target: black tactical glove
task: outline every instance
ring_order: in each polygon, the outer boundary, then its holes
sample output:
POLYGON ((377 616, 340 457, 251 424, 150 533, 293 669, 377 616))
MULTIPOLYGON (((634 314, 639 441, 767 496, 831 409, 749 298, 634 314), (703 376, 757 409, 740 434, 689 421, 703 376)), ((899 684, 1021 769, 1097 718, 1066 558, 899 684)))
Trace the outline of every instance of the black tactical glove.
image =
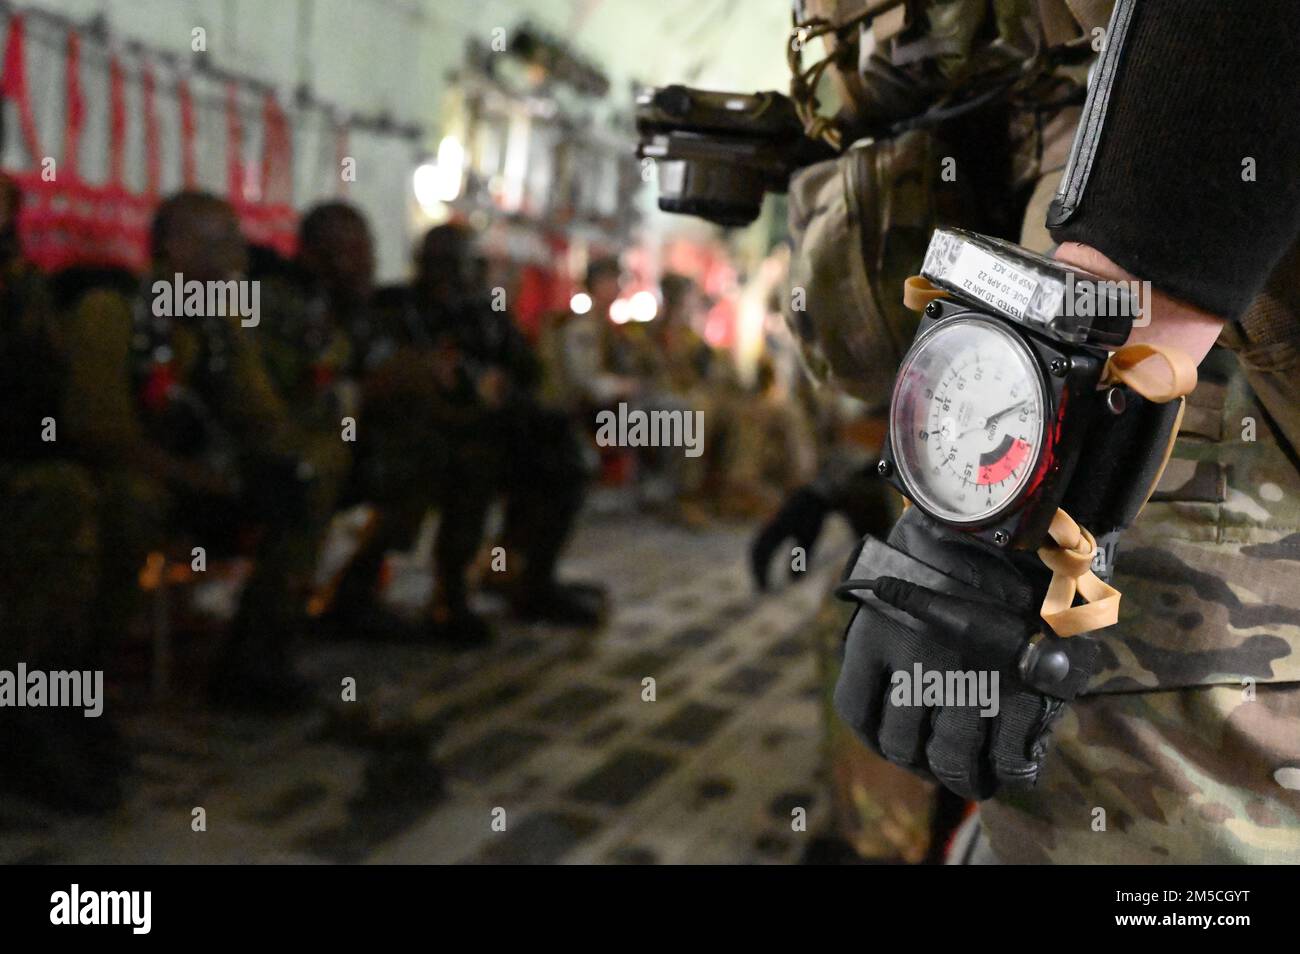
POLYGON ((836 711, 867 745, 887 759, 938 781, 961 796, 982 801, 1003 785, 1032 786, 1041 770, 1050 726, 1066 702, 1082 690, 1095 664, 1097 642, 1085 634, 1063 639, 1049 632, 1037 614, 1051 574, 1034 553, 1006 553, 974 537, 941 526, 914 507, 897 522, 886 545, 868 535, 839 593, 860 603, 848 627, 843 665, 835 693, 836 711))
POLYGON ((804 486, 791 493, 780 509, 762 529, 750 546, 750 565, 756 587, 761 591, 767 591, 771 559, 783 542, 791 540, 804 550, 805 558, 809 562, 831 506, 830 502, 812 486, 804 486))

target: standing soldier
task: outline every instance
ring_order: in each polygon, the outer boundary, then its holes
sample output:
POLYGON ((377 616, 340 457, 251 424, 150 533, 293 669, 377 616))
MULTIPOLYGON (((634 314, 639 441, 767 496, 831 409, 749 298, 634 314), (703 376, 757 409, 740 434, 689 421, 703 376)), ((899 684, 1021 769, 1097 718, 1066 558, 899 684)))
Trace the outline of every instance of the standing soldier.
MULTIPOLYGON (((1021 239, 1033 248, 1064 241, 1057 257, 1111 279, 1149 278, 1156 291, 1131 341, 1171 344, 1203 363, 1164 480, 1119 550, 1114 584, 1126 594, 1120 624, 1097 632, 1098 661, 1084 692, 1064 711, 1045 762, 1042 731, 1024 742, 1032 790, 1002 789, 981 807, 982 828, 961 855, 970 860, 1097 862, 1293 861, 1300 852, 1298 610, 1289 565, 1300 479, 1293 452, 1297 399, 1294 383, 1297 126, 1258 120, 1253 102, 1291 102, 1298 83, 1294 6, 1268 2, 1244 19, 1214 3, 1119 2, 1112 3, 1049 3, 805 4, 795 46, 818 34, 827 37, 831 59, 794 85, 809 132, 845 143, 873 128, 877 142, 847 148, 839 164, 865 153, 877 171, 932 122, 940 130, 963 110, 987 124, 952 141, 984 142, 990 128, 1041 148, 986 151, 982 165, 953 152, 956 183, 971 170, 984 232, 1013 237, 1011 221, 998 228, 996 216, 1028 207, 1021 239), (1072 92, 1017 123, 1026 92, 1059 79, 1068 94, 1074 53, 1102 48, 1082 120, 1072 92), (829 66, 849 104, 837 121, 817 116, 813 86, 829 66), (1052 121, 1081 126, 1067 163, 1052 121), (1175 64, 1212 62, 1218 78, 1194 82, 1175 64), (1010 124, 990 127, 987 106, 1010 103, 1010 124), (1011 175, 997 189, 988 158, 1011 175), (1033 178, 1020 175, 1023 157, 1040 167, 1033 178), (1175 104, 1197 102, 1195 115, 1175 104)), ((834 297, 808 292, 808 310, 791 318, 846 380, 888 380, 894 365, 847 365, 867 336, 895 330, 889 311, 902 296, 886 243, 840 270, 818 267, 835 254, 834 225, 813 215, 797 233, 797 256, 812 277, 861 274, 879 301, 855 300, 854 322, 841 322, 834 297)), ((890 756, 926 773, 930 756, 955 740, 920 736, 891 740, 890 756)), ((811 168, 792 181, 792 207, 812 185, 810 210, 828 209, 839 183, 811 168)), ((841 713, 871 712, 878 701, 855 694, 861 672, 840 681, 841 713)), ((868 658, 891 637, 865 620, 850 638, 868 658)), ((907 165, 927 180, 946 154, 929 151, 907 165)), ((880 208, 879 191, 860 184, 846 198, 880 208)), ((889 538, 903 540, 921 524, 912 513, 889 538)), ((983 753, 970 751, 970 770, 992 773, 983 753)), ((857 724, 867 743, 879 751, 882 739, 857 724)))
MULTIPOLYGON (((1002 6, 981 0, 913 5, 855 0, 808 0, 794 3, 796 26, 788 42, 794 75, 791 93, 808 135, 833 145, 841 155, 795 173, 790 184, 790 224, 793 242, 788 317, 811 373, 863 400, 867 429, 880 438, 897 365, 916 329, 916 317, 902 302, 903 281, 917 271, 932 231, 940 223, 1025 241, 1041 249, 1051 242, 1040 222, 1063 167, 1082 103, 1088 62, 1095 55, 1093 28, 1105 25, 1109 4, 1016 1, 1002 6), (835 116, 825 115, 818 100, 830 87, 841 107, 835 116), (810 63, 819 40, 826 58, 810 63)), ((817 640, 828 685, 828 745, 832 753, 836 812, 842 834, 864 853, 936 858, 961 804, 943 793, 928 811, 915 807, 921 785, 862 748, 829 708, 829 690, 838 677, 843 640, 830 612, 817 640)), ((781 541, 812 550, 827 513, 840 512, 860 531, 884 536, 897 513, 896 495, 874 473, 878 444, 855 464, 845 452, 830 460, 813 483, 795 492, 755 541, 751 559, 760 584, 781 541)))

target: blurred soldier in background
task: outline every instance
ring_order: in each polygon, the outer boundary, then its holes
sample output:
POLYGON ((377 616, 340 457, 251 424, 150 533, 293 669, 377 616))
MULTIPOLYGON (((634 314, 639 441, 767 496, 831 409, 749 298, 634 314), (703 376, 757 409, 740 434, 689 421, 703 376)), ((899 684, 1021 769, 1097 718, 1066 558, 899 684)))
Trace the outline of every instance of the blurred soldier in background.
POLYGON ((723 426, 735 418, 735 409, 720 385, 712 351, 691 325, 700 303, 695 283, 686 276, 668 273, 660 279, 661 307, 653 323, 604 329, 621 337, 623 349, 634 349, 638 387, 633 406, 650 411, 702 411, 708 424, 710 438, 703 454, 689 458, 678 448, 669 446, 642 448, 637 452, 639 460, 648 470, 665 475, 671 494, 666 513, 687 526, 702 526, 708 518, 708 493, 721 490, 718 478, 721 437, 732 430, 723 426))
POLYGON ((289 419, 264 367, 256 327, 242 327, 239 314, 173 315, 153 292, 154 281, 182 281, 223 282, 244 278, 247 251, 234 212, 227 203, 207 194, 183 193, 164 202, 155 215, 151 236, 154 269, 131 300, 109 292, 93 292, 80 303, 73 318, 67 387, 61 420, 79 457, 94 466, 100 490, 102 577, 96 621, 107 646, 122 638, 139 603, 138 575, 149 553, 166 553, 184 536, 181 559, 189 563, 192 543, 210 555, 239 548, 241 531, 256 536, 253 570, 212 677, 211 694, 217 702, 260 708, 288 707, 302 702, 304 690, 293 674, 288 653, 290 641, 302 622, 314 555, 305 541, 312 470, 294 451, 289 419))
POLYGON ((624 281, 622 267, 616 257, 602 257, 591 260, 586 271, 584 288, 589 304, 584 312, 565 314, 543 332, 538 345, 545 371, 542 393, 549 404, 563 407, 582 418, 588 418, 597 410, 634 395, 637 389, 634 373, 648 369, 635 362, 626 341, 622 341, 617 327, 609 320, 611 307, 620 295, 624 281))
POLYGON ((326 314, 331 325, 347 336, 348 354, 344 372, 356 388, 356 403, 359 413, 352 477, 342 503, 368 502, 373 514, 360 535, 359 547, 338 580, 326 621, 338 635, 393 640, 407 639, 416 635, 381 603, 382 565, 388 551, 408 549, 436 496, 433 489, 446 465, 445 444, 437 430, 439 399, 430 338, 400 305, 403 295, 386 288, 375 294, 373 241, 368 224, 358 208, 343 202, 326 202, 311 209, 299 228, 301 277, 310 308, 326 314))
MULTIPOLYGON (((374 269, 373 239, 366 219, 353 205, 328 201, 306 212, 299 227, 299 256, 292 269, 264 286, 265 334, 264 352, 270 376, 286 403, 292 424, 294 446, 311 465, 316 476, 310 501, 311 548, 318 553, 333 515, 343 505, 356 501, 355 448, 372 446, 371 426, 361 424, 361 383, 392 346, 392 338, 376 324, 372 304, 374 269)), ((405 632, 399 618, 383 609, 369 586, 330 589, 328 585, 316 594, 314 610, 326 612, 324 622, 339 635, 395 637, 405 632)), ((385 455, 385 461, 403 463, 404 454, 385 455)))
MULTIPOLYGON (((65 374, 62 336, 41 275, 20 255, 17 226, 21 195, 12 179, 0 174, 0 439, 5 449, 0 465, 0 630, 0 668, 12 672, 20 662, 37 671, 101 669, 104 661, 92 636, 91 615, 99 570, 98 496, 90 473, 63 453, 67 444, 61 441, 60 390, 65 374)), ((109 715, 86 720, 80 708, 0 708, 0 787, 63 809, 101 810, 113 807, 120 798, 118 778, 126 763, 109 715)))
MULTIPOLYGON (((382 563, 388 551, 409 549, 427 512, 437 501, 436 489, 447 466, 446 443, 439 430, 443 418, 432 339, 405 306, 405 289, 374 289, 374 254, 372 233, 363 214, 349 203, 334 201, 315 206, 304 216, 300 228, 297 312, 305 317, 301 332, 313 334, 319 343, 332 342, 317 354, 328 355, 324 376, 337 382, 329 389, 335 414, 355 414, 357 422, 355 451, 350 478, 335 503, 368 502, 373 514, 360 534, 359 547, 337 581, 324 622, 339 636, 401 641, 418 636, 402 620, 383 606, 380 592, 382 563)), ((301 371, 297 377, 319 389, 321 374, 301 371)), ((300 333, 288 341, 288 355, 302 354, 300 333)), ((474 634, 447 631, 436 634, 473 642, 474 634)), ((322 417, 321 438, 328 430, 327 418, 322 417)))
POLYGON ((373 249, 363 220, 359 236, 346 229, 332 229, 326 214, 307 214, 300 229, 301 271, 304 281, 294 296, 272 282, 263 286, 264 335, 263 351, 268 371, 288 410, 296 451, 311 464, 315 476, 309 508, 319 537, 325 532, 351 473, 353 444, 346 432, 348 419, 355 420, 359 410, 355 372, 355 353, 349 333, 367 311, 373 271, 373 249))
POLYGON ((504 290, 481 288, 482 271, 472 231, 453 224, 432 229, 421 244, 411 304, 443 360, 439 380, 445 400, 452 410, 448 431, 456 464, 447 481, 443 519, 461 510, 454 527, 441 530, 440 543, 450 565, 442 579, 448 609, 456 612, 459 562, 481 543, 487 506, 494 495, 505 495, 506 511, 502 542, 507 566, 492 583, 508 595, 513 611, 523 619, 581 626, 595 625, 601 612, 600 588, 556 581, 556 566, 583 500, 587 473, 581 444, 567 417, 539 401, 540 368, 535 355, 505 308, 504 290))
POLYGON ((647 334, 654 347, 652 352, 655 362, 652 372, 652 383, 658 390, 687 398, 697 393, 707 381, 714 356, 712 350, 699 335, 693 326, 695 316, 700 309, 700 293, 693 280, 683 275, 665 273, 660 282, 662 303, 657 319, 648 326, 647 334))
POLYGON ((359 475, 364 494, 379 504, 376 530, 355 560, 341 590, 371 592, 384 551, 406 544, 431 506, 439 509, 430 628, 433 638, 457 645, 479 645, 489 638, 488 626, 469 606, 469 571, 483 541, 491 501, 504 493, 507 503, 502 557, 492 559, 492 582, 508 596, 513 610, 525 619, 591 626, 599 617, 599 601, 591 590, 558 584, 554 575, 558 558, 580 506, 585 478, 581 448, 564 414, 542 408, 536 395, 541 373, 536 358, 501 303, 488 300, 471 231, 449 224, 431 229, 417 251, 415 282, 408 288, 381 293, 369 345, 364 349, 365 389, 359 475))

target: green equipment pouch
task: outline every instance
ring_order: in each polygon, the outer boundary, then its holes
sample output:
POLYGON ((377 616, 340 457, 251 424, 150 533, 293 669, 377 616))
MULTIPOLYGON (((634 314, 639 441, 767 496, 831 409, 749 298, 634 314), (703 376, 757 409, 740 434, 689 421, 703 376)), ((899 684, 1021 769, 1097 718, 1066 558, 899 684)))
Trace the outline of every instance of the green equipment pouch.
POLYGON ((914 335, 919 317, 902 305, 902 285, 922 258, 936 221, 933 179, 939 166, 933 135, 916 129, 890 140, 854 144, 839 157, 803 169, 791 179, 789 198, 790 231, 794 246, 785 312, 812 376, 857 396, 874 412, 887 406, 898 365, 914 335))
POLYGON ((1237 322, 1228 322, 1221 335, 1219 342, 1236 353, 1252 388, 1293 452, 1300 447, 1300 243, 1296 243, 1274 269, 1264 289, 1237 322))

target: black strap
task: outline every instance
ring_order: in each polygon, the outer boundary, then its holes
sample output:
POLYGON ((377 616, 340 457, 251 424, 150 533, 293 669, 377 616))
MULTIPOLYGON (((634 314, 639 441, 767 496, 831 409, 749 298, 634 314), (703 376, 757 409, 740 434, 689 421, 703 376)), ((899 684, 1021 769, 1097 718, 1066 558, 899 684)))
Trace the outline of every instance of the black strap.
POLYGON ((1104 410, 1089 429, 1073 477, 1060 506, 1076 521, 1099 538, 1131 526, 1146 501, 1159 473, 1181 406, 1180 400, 1159 404, 1146 400, 1125 385, 1117 388, 1123 396, 1124 412, 1116 416, 1104 410))

